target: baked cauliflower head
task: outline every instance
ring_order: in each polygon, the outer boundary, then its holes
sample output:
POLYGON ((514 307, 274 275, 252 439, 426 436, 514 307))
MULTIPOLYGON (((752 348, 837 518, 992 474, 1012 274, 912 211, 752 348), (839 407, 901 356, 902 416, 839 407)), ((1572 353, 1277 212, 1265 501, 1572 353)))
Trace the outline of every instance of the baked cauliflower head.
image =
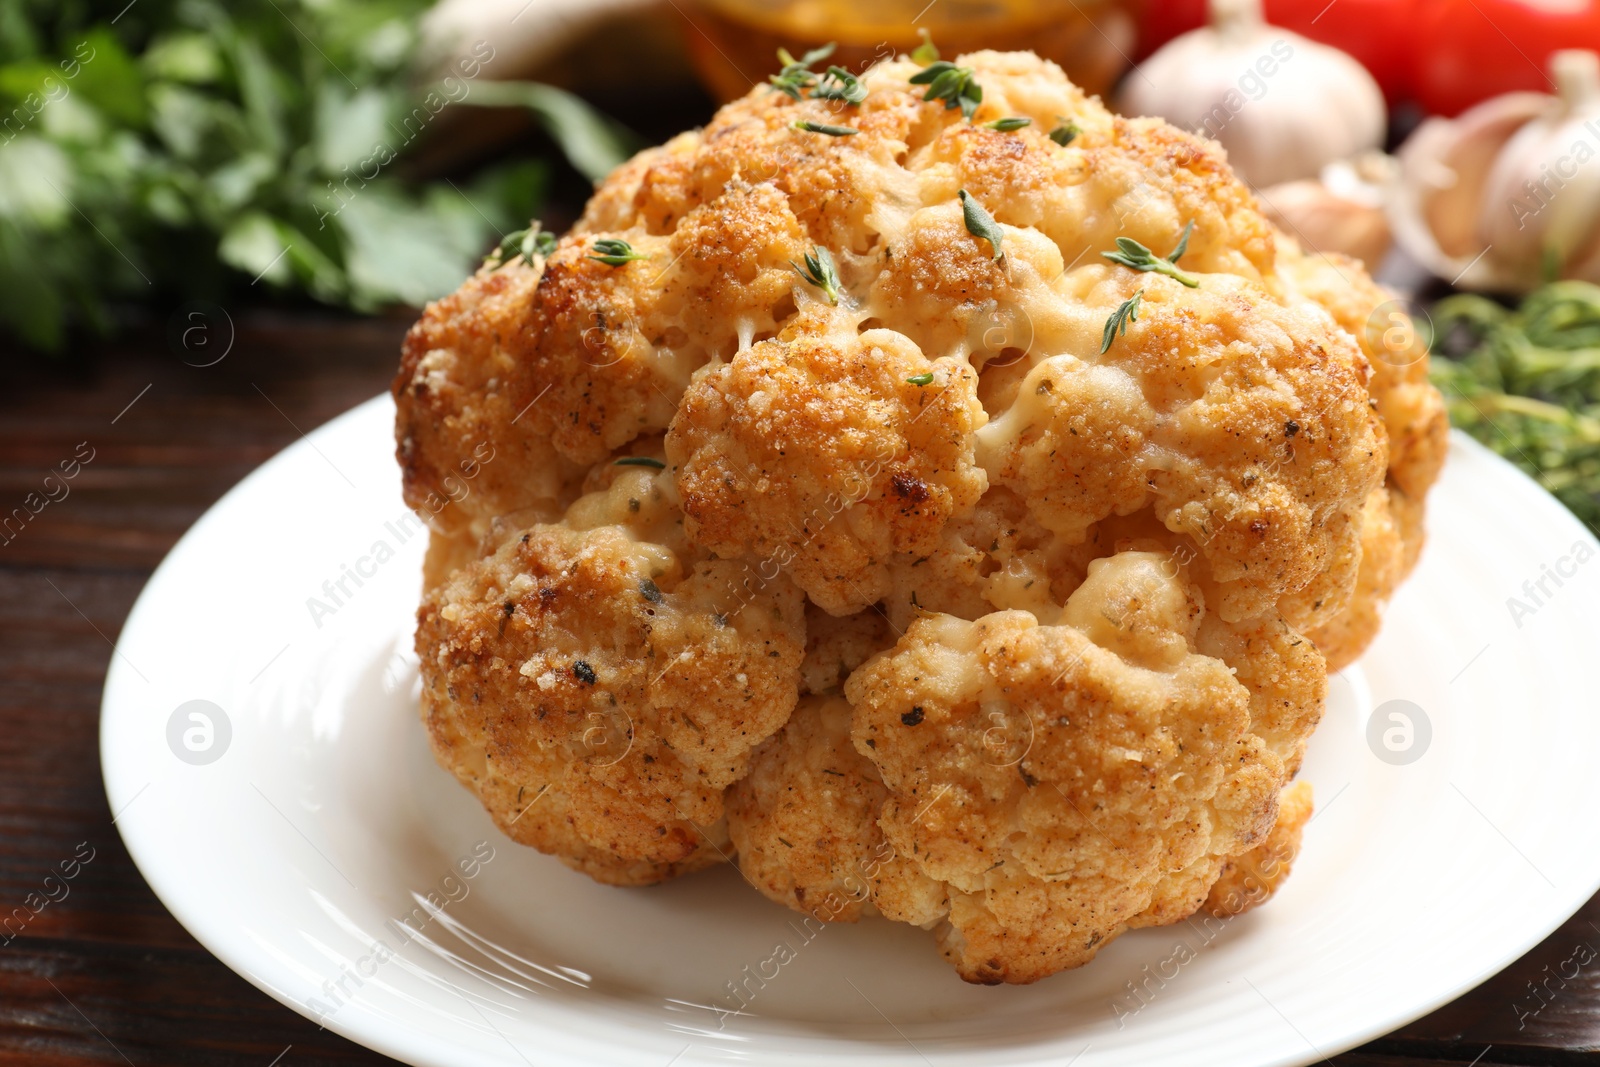
POLYGON ((1033 55, 978 52, 931 70, 900 58, 851 76, 796 72, 723 108, 707 127, 640 154, 603 182, 571 233, 484 268, 411 329, 394 389, 406 500, 433 520, 418 633, 424 717, 435 752, 510 835, 610 884, 646 884, 731 859, 760 893, 827 922, 879 916, 928 928, 963 979, 1024 983, 1083 963, 1124 930, 1257 906, 1286 876, 1311 809, 1309 789, 1292 781, 1323 705, 1328 670, 1358 656, 1420 548, 1424 499, 1442 460, 1446 422, 1421 349, 1394 350, 1370 324, 1388 300, 1355 262, 1308 257, 1269 225, 1216 146, 1151 119, 1116 118, 1033 55))

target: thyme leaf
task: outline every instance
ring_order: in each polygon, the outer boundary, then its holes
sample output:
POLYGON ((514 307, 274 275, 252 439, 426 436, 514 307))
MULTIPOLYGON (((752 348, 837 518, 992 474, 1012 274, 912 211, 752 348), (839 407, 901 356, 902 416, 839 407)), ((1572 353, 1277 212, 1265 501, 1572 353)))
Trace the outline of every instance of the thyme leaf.
POLYGON ((839 302, 840 284, 836 262, 828 250, 819 246, 814 246, 811 252, 804 255, 804 266, 791 261, 791 265, 803 279, 823 292, 831 304, 836 306, 839 302))
POLYGON ((587 257, 599 261, 613 267, 619 267, 633 261, 648 259, 647 255, 634 251, 627 241, 619 239, 602 238, 594 241, 594 249, 598 254, 587 257))
POLYGON ((980 239, 988 241, 992 247, 994 260, 998 260, 1002 257, 1001 244, 1003 234, 993 216, 973 197, 966 190, 962 189, 958 193, 961 203, 966 227, 969 232, 980 239))
POLYGON ((1145 290, 1141 288, 1130 298, 1122 303, 1108 319, 1104 328, 1100 352, 1103 354, 1108 351, 1116 337, 1126 333, 1129 323, 1137 321, 1138 311, 1145 290))

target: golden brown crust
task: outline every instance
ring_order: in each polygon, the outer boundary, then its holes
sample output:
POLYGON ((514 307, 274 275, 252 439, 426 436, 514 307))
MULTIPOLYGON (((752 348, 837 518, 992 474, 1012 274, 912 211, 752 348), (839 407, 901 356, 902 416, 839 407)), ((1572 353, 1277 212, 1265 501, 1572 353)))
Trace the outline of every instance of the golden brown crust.
POLYGON ((950 909, 940 933, 941 949, 968 981, 1024 983, 1085 962, 1153 905, 1167 876, 1253 846, 1272 826, 1282 764, 1252 727, 1250 695, 1224 663, 1195 652, 1193 641, 1203 612, 1196 590, 1169 569, 1169 556, 1130 551, 1092 564, 1088 578, 1070 598, 1060 626, 1040 626, 1029 612, 999 612, 972 623, 937 615, 917 621, 895 647, 854 673, 845 690, 856 712, 856 749, 876 767, 888 792, 879 820, 885 839, 918 875, 946 884, 950 909))
POLYGON ((970 510, 984 489, 985 477, 973 462, 973 431, 982 417, 971 367, 951 359, 930 362, 903 336, 886 330, 858 333, 819 307, 810 313, 833 323, 827 334, 809 332, 809 318, 696 378, 666 439, 691 539, 722 556, 756 558, 774 572, 785 568, 813 601, 835 615, 854 613, 882 598, 889 591, 888 561, 896 554, 924 555, 932 551, 950 516, 970 510))
POLYGON ((544 436, 515 418, 522 399, 517 349, 530 324, 530 303, 541 282, 542 264, 527 266, 519 259, 497 271, 480 271, 455 293, 433 304, 407 334, 392 391, 397 406, 396 437, 406 503, 449 534, 466 524, 477 537, 496 516, 516 515, 520 526, 557 517, 573 497, 580 468, 563 461, 544 436))
POLYGON ((1279 803, 1277 820, 1266 839, 1250 851, 1227 861, 1205 900, 1205 909, 1214 917, 1225 918, 1241 914, 1267 902, 1288 876, 1300 849, 1302 832, 1313 813, 1311 784, 1302 781, 1293 783, 1285 789, 1279 803))
POLYGON ((722 817, 722 790, 744 774, 751 750, 783 725, 795 703, 803 632, 800 599, 792 587, 775 585, 760 607, 734 612, 727 586, 738 565, 711 560, 687 569, 661 547, 636 541, 618 526, 576 532, 563 526, 536 526, 491 556, 465 568, 427 598, 419 612, 417 648, 424 661, 424 713, 438 756, 481 796, 508 834, 544 850, 565 854, 574 834, 588 849, 632 864, 681 865, 708 848, 704 831, 722 817), (504 806, 512 784, 525 796, 552 794, 526 815, 504 806))
POLYGON ((433 528, 418 635, 428 726, 438 758, 477 793, 503 830, 604 881, 632 885, 679 875, 738 853, 747 877, 766 894, 825 922, 873 914, 937 930, 938 945, 967 980, 1025 982, 1085 962, 1125 928, 1178 921, 1211 901, 1242 855, 1281 855, 1298 810, 1283 789, 1323 708, 1327 667, 1358 655, 1420 546, 1423 498, 1443 456, 1443 414, 1422 365, 1379 349, 1364 325, 1381 294, 1354 265, 1309 259, 1273 230, 1213 145, 1150 119, 1117 119, 1034 56, 984 52, 962 57, 985 90, 972 121, 908 83, 919 67, 900 59, 865 70, 863 103, 790 98, 764 86, 610 176, 552 255, 480 272, 412 329, 394 390, 407 501, 428 508, 433 528), (1188 235, 1178 266, 1196 286, 1102 257, 1127 237, 1165 257, 1188 235), (806 280, 794 265, 822 248, 838 265, 837 294, 806 280), (999 248, 967 225, 963 189, 997 219, 999 248), (596 239, 624 240, 643 258, 614 266, 594 259, 596 239), (1106 322, 1137 294, 1140 314, 1106 344, 1106 322), (795 128, 801 119, 859 130, 837 137, 795 128), (1005 115, 1033 121, 1007 133, 983 125, 1005 115), (1048 135, 1063 120, 1080 130, 1065 147, 1048 135))
POLYGON ((1429 379, 1427 349, 1400 303, 1371 279, 1354 260, 1338 255, 1305 255, 1289 239, 1281 239, 1278 269, 1292 291, 1322 306, 1361 346, 1374 368, 1369 390, 1374 410, 1383 422, 1390 445, 1385 488, 1368 500, 1358 579, 1342 614, 1313 621, 1308 630, 1328 657, 1331 671, 1341 669, 1358 658, 1376 635, 1385 604, 1415 564, 1423 545, 1424 498, 1438 476, 1448 450, 1448 419, 1443 399, 1429 379))

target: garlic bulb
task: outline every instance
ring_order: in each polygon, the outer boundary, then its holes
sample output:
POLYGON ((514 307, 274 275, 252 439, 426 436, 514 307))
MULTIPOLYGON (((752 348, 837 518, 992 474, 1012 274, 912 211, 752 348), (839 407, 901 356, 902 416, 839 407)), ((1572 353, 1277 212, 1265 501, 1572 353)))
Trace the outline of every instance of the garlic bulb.
POLYGON ((1563 265, 1598 250, 1593 247, 1600 235, 1600 164, 1593 164, 1600 141, 1600 57, 1593 52, 1567 51, 1554 54, 1550 68, 1560 94, 1548 112, 1519 129, 1506 143, 1489 172, 1479 210, 1479 231, 1500 261, 1519 273, 1537 271, 1546 258, 1563 265))
POLYGON ((1453 120, 1431 119, 1420 127, 1400 150, 1401 180, 1389 212, 1399 242, 1433 271, 1463 288, 1526 292, 1550 276, 1600 281, 1600 55, 1570 49, 1552 55, 1549 69, 1559 94, 1512 93, 1483 102, 1453 120))
POLYGON ((1169 41, 1126 78, 1117 104, 1123 113, 1156 115, 1221 142, 1238 176, 1257 188, 1317 175, 1326 164, 1381 145, 1387 116, 1381 91, 1371 75, 1353 57, 1262 21, 1261 0, 1209 0, 1210 25, 1169 41))

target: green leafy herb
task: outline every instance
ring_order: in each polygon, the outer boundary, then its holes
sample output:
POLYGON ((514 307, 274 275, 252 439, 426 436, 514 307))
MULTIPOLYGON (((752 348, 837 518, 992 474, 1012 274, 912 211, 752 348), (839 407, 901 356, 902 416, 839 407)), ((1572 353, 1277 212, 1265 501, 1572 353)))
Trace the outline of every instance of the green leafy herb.
POLYGON ((1125 335, 1130 322, 1137 321, 1138 310, 1145 290, 1140 289, 1130 298, 1122 303, 1106 322, 1103 333, 1101 353, 1107 352, 1119 334, 1125 335))
POLYGON ((840 137, 858 135, 860 130, 849 126, 825 124, 808 120, 798 120, 790 124, 792 128, 801 131, 840 137))
POLYGON ((1187 245, 1188 229, 1170 258, 1157 257, 1148 247, 1133 239, 1121 236, 1116 239, 1117 251, 1100 253, 1106 258, 1118 264, 1137 271, 1163 274, 1190 288, 1197 288, 1199 284, 1197 280, 1177 269, 1172 260, 1183 253, 1187 245))
POLYGON ((975 198, 963 189, 957 192, 962 206, 965 225, 968 231, 976 237, 989 242, 992 248, 994 261, 1002 257, 1001 244, 1003 233, 993 217, 975 198))
POLYGON ((922 40, 921 44, 914 49, 911 54, 911 59, 920 65, 926 67, 940 60, 940 51, 932 40, 930 31, 926 28, 920 28, 918 32, 922 40))
POLYGON ((857 106, 867 98, 867 91, 856 75, 839 66, 831 65, 826 73, 817 83, 811 94, 813 99, 829 99, 843 101, 857 106))
POLYGON ((601 180, 642 146, 637 135, 614 120, 596 111, 576 95, 556 87, 525 81, 482 81, 460 100, 465 105, 488 107, 514 107, 526 109, 538 117, 542 125, 575 168, 591 181, 601 180))
POLYGON ((634 261, 649 259, 647 255, 635 252, 627 240, 604 238, 594 240, 594 249, 598 254, 587 257, 613 267, 619 267, 634 261))
POLYGON ((1050 131, 1049 136, 1052 141, 1059 145, 1064 147, 1068 145, 1082 132, 1076 123, 1069 120, 1063 122, 1050 131))
POLYGON ((925 386, 931 384, 934 380, 934 374, 931 372, 925 372, 906 379, 907 383, 918 386, 925 386))
POLYGON ((970 120, 983 99, 983 90, 975 79, 975 71, 971 68, 958 66, 947 61, 940 60, 932 63, 910 79, 911 84, 926 85, 924 100, 943 100, 947 110, 959 107, 964 117, 970 120))
POLYGON ((783 66, 779 73, 768 78, 775 89, 797 100, 802 98, 803 91, 817 85, 817 75, 811 69, 815 64, 831 56, 836 47, 834 41, 807 52, 797 61, 785 48, 779 48, 777 54, 783 66))
POLYGON ((617 459, 613 462, 615 466, 631 466, 644 467, 659 470, 664 469, 666 465, 663 461, 652 457, 642 456, 630 456, 617 459))
POLYGON ((983 124, 988 128, 1003 132, 1008 132, 1023 128, 1031 125, 1032 119, 1025 117, 1005 117, 983 124))
POLYGON ((1452 423, 1525 471, 1553 494, 1592 529, 1600 529, 1600 286, 1574 281, 1550 283, 1530 293, 1515 310, 1476 295, 1460 294, 1442 300, 1432 308, 1432 377, 1445 396, 1452 423))
MULTIPOLYGON (((0 110, 9 120, 0 142, 0 335, 9 341, 0 363, 12 363, 28 348, 60 349, 78 332, 108 332, 121 320, 110 309, 137 301, 161 318, 182 300, 226 301, 274 292, 365 312, 400 303, 419 306, 456 288, 500 238, 538 214, 556 159, 516 158, 447 180, 415 177, 445 170, 443 159, 418 164, 425 145, 439 146, 456 110, 491 102, 509 60, 485 43, 462 50, 434 81, 419 77, 426 0, 145 0, 131 6, 22 0, 5 4, 0 23, 0 110)), ((631 152, 611 122, 571 95, 539 85, 546 107, 537 113, 573 165, 588 175, 604 172, 631 152)))
POLYGON ((1179 241, 1170 254, 1166 257, 1168 261, 1175 264, 1187 251, 1191 236, 1195 225, 1192 218, 1185 226, 1179 241))
POLYGON ((497 268, 519 254, 524 261, 531 264, 535 256, 546 258, 554 252, 558 244, 556 236, 542 229, 536 220, 527 228, 508 234, 485 260, 485 264, 492 264, 497 268))
POLYGON ((828 250, 819 246, 814 246, 811 252, 804 255, 804 266, 791 262, 791 266, 808 282, 822 291, 832 305, 838 305, 840 296, 840 283, 835 260, 828 250))

